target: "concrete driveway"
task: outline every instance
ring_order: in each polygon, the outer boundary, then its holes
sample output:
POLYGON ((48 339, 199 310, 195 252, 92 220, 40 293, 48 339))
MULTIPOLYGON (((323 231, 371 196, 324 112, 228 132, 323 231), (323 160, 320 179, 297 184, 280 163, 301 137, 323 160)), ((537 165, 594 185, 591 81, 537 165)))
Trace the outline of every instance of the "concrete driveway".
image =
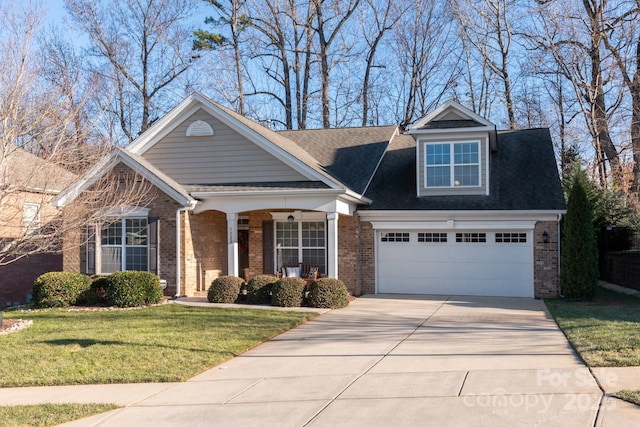
MULTIPOLYGON (((346 309, 331 311, 184 383, 159 385, 158 390, 146 389, 125 399, 126 408, 69 424, 75 426, 99 425, 104 426, 323 426, 476 425, 509 426, 520 425, 581 426, 607 425, 621 420, 603 417, 607 404, 598 416, 602 393, 589 371, 580 361, 539 300, 516 298, 398 296, 378 295, 359 298, 346 309)), ((91 388, 108 386, 86 386, 83 393, 88 399, 91 388)))

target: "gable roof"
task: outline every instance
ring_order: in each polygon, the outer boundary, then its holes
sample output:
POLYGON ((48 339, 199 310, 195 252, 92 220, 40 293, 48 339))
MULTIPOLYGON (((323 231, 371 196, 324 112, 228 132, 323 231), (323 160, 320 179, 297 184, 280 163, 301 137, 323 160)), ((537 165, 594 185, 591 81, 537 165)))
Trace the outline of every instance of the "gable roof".
POLYGON ((199 109, 203 109, 220 121, 232 128, 247 139, 274 156, 280 158, 289 166, 310 180, 323 182, 331 188, 345 188, 344 184, 335 179, 331 174, 327 173, 317 160, 300 146, 289 139, 213 101, 199 93, 193 93, 186 98, 161 119, 156 122, 142 135, 125 148, 126 151, 142 155, 157 143, 180 123, 182 117, 188 117, 199 109))
POLYGON ((6 172, 7 184, 15 187, 20 190, 53 194, 57 194, 77 178, 75 174, 59 166, 52 162, 41 158, 21 148, 17 148, 6 156, 6 172))
POLYGON ((325 170, 355 192, 363 194, 366 190, 376 170, 379 165, 390 142, 398 133, 398 126, 379 126, 373 127, 282 131, 278 133, 292 140, 303 149, 312 155, 325 170))
POLYGON ((414 135, 431 134, 450 132, 454 129, 458 132, 488 132, 490 146, 493 151, 498 150, 498 145, 496 135, 496 127, 493 123, 458 103, 454 101, 448 101, 420 119, 419 119, 407 128, 407 133, 414 135))
POLYGON ((416 181, 416 153, 415 142, 409 134, 396 138, 384 158, 365 196, 372 200, 372 204, 364 209, 383 210, 562 210, 566 208, 556 164, 551 137, 547 128, 497 132, 501 150, 492 153, 490 164, 490 195, 450 195, 417 197, 415 189, 416 181))
POLYGON ((109 172, 117 165, 121 163, 124 164, 139 174, 175 200, 184 206, 189 206, 194 205, 196 201, 191 197, 185 189, 165 174, 156 168, 139 155, 118 148, 93 166, 90 170, 85 173, 82 178, 59 194, 51 203, 55 206, 60 207, 64 206, 76 199, 80 194, 109 172))
POLYGON ((423 128, 433 122, 458 122, 463 125, 459 127, 470 127, 470 125, 484 127, 495 128, 494 124, 471 110, 454 101, 447 101, 426 115, 416 121, 408 128, 409 132, 423 128), (455 116, 455 119, 450 119, 455 116))

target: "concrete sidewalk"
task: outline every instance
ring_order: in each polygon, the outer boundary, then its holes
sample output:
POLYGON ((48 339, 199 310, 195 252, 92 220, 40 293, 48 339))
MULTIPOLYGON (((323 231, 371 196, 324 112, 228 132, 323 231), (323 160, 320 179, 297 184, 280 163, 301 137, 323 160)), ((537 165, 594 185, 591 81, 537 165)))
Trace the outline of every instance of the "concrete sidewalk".
POLYGON ((640 424, 640 410, 635 406, 610 397, 605 397, 589 370, 582 364, 539 300, 513 298, 401 296, 378 295, 356 299, 348 308, 328 312, 184 383, 0 389, 0 404, 52 402, 115 402, 127 407, 74 422, 68 426, 179 426, 188 425, 245 426, 299 426, 476 425, 613 426, 636 425, 640 424))

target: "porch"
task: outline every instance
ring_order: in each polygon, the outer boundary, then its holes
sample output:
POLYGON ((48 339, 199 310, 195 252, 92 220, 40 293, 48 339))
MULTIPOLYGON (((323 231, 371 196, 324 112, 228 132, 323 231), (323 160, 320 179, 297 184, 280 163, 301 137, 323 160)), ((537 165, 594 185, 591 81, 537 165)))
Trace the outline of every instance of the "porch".
POLYGON ((354 216, 331 212, 305 210, 263 209, 231 213, 216 210, 188 211, 181 216, 181 247, 180 254, 181 280, 180 295, 193 296, 206 291, 214 279, 221 275, 232 275, 242 277, 246 280, 261 274, 274 275, 284 267, 300 263, 317 266, 319 275, 338 278, 345 282, 352 293, 357 292, 356 229, 358 222, 354 216))

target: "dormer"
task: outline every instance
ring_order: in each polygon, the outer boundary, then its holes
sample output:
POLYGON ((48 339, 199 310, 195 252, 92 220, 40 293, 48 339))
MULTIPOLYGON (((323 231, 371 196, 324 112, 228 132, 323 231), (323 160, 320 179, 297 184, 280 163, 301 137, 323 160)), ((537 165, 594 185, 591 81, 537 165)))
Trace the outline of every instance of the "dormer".
POLYGON ((415 122, 406 132, 416 139, 417 197, 441 195, 489 195, 489 175, 490 153, 497 151, 496 126, 492 123, 456 102, 449 101, 415 122))

